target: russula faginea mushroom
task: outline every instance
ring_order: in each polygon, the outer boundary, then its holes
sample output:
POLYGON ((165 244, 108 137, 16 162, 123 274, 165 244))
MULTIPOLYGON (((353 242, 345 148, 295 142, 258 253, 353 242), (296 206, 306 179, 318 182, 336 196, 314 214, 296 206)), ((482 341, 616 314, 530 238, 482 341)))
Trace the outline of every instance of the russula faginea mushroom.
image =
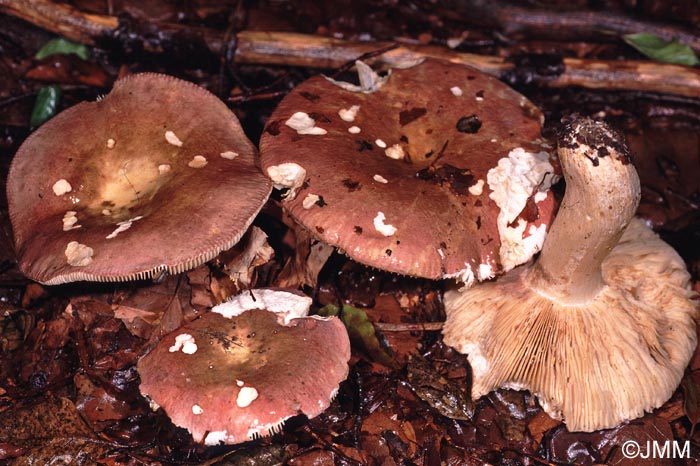
POLYGON ((293 292, 267 289, 247 291, 165 336, 151 352, 139 360, 137 367, 141 379, 140 390, 167 413, 173 423, 188 430, 196 441, 210 445, 239 443, 278 432, 285 420, 298 414, 314 417, 327 408, 337 392, 339 384, 347 377, 351 346, 345 328, 338 318, 306 317, 312 299, 293 292))
POLYGON ((7 193, 20 269, 30 278, 46 284, 58 284, 76 280, 117 281, 147 278, 164 272, 177 273, 197 266, 238 242, 269 195, 271 184, 256 165, 256 149, 246 137, 233 113, 211 93, 191 83, 163 75, 146 73, 127 77, 117 82, 111 92, 100 101, 82 103, 63 112, 42 126, 26 140, 15 156, 8 176, 7 193), (235 157, 221 156, 236 153, 235 157))
POLYGON ((660 406, 674 393, 696 345, 695 321, 698 309, 689 285, 690 278, 681 257, 638 219, 632 219, 640 198, 640 182, 622 138, 602 123, 586 119, 573 121, 559 144, 559 155, 566 183, 566 193, 537 263, 517 269, 496 281, 461 292, 455 291, 445 293, 446 318, 444 342, 467 354, 473 370, 472 397, 477 398, 496 388, 528 389, 536 395, 545 411, 555 418, 563 418, 571 431, 591 431, 615 426, 660 406))
POLYGON ((261 165, 277 187, 289 189, 283 204, 293 218, 325 243, 338 247, 356 261, 391 272, 434 279, 455 277, 468 285, 528 261, 541 247, 554 206, 554 197, 549 188, 556 179, 557 167, 540 136, 542 114, 531 102, 501 82, 470 67, 429 59, 408 69, 393 70, 387 78, 368 80, 382 85, 356 89, 319 76, 307 80, 287 95, 272 115, 261 138, 261 165), (323 201, 309 204, 310 194, 323 201))

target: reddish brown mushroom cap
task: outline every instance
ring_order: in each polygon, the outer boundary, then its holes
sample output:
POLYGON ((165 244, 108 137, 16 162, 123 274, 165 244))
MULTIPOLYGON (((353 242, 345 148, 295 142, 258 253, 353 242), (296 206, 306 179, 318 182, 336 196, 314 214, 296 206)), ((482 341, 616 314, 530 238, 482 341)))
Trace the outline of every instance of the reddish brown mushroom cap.
POLYGON ((140 390, 165 410, 175 424, 189 430, 195 441, 209 444, 241 442, 276 432, 287 418, 302 413, 312 418, 328 407, 338 388, 339 383, 347 377, 350 352, 349 340, 344 326, 338 318, 323 319, 315 317, 292 318, 287 325, 282 325, 276 314, 267 310, 252 309, 231 318, 212 312, 166 336, 153 351, 139 361, 138 368, 141 378, 140 390))
POLYGON ((111 92, 100 101, 82 103, 65 111, 45 124, 27 139, 15 156, 8 177, 9 207, 21 269, 30 278, 50 285, 77 280, 114 281, 144 278, 163 272, 176 273, 196 266, 236 244, 270 194, 270 183, 256 165, 256 150, 229 109, 211 93, 193 84, 167 76, 147 73, 128 77, 117 82, 111 92))
POLYGON ((422 64, 403 70, 395 70, 377 91, 364 93, 348 91, 321 76, 309 79, 288 95, 274 112, 261 139, 261 165, 278 187, 292 188, 284 204, 294 218, 325 242, 340 248, 357 261, 392 272, 430 278, 456 276, 470 283, 474 276, 483 279, 528 260, 539 249, 553 209, 553 197, 548 189, 554 172, 546 145, 540 138, 542 114, 531 102, 499 81, 472 68, 427 59, 422 64), (527 236, 537 236, 536 246, 525 244, 527 236), (509 211, 502 219, 499 227, 498 212, 509 211), (519 201, 504 208, 511 198, 519 201))

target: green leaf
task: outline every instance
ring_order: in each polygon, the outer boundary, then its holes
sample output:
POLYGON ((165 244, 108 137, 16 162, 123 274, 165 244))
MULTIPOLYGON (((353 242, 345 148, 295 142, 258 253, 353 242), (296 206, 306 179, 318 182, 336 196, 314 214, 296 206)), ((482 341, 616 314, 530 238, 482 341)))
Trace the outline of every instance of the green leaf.
POLYGON ((31 128, 36 128, 55 115, 60 100, 61 92, 60 88, 57 86, 48 86, 40 89, 31 114, 30 123, 31 128))
POLYGON ((368 318, 366 312, 348 305, 343 305, 342 309, 332 305, 327 305, 319 310, 318 314, 325 317, 332 316, 338 316, 346 327, 349 336, 353 345, 360 348, 372 358, 376 361, 389 367, 395 367, 396 363, 393 359, 382 346, 376 335, 374 327, 368 318))
POLYGON ((700 61, 691 48, 686 45, 676 41, 667 42, 655 35, 646 33, 636 33, 622 36, 627 43, 642 53, 655 61, 692 66, 698 65, 700 61))
POLYGON ((35 56, 36 59, 41 59, 56 54, 74 54, 84 60, 89 59, 89 50, 85 45, 73 42, 63 38, 56 38, 51 40, 39 49, 35 56))

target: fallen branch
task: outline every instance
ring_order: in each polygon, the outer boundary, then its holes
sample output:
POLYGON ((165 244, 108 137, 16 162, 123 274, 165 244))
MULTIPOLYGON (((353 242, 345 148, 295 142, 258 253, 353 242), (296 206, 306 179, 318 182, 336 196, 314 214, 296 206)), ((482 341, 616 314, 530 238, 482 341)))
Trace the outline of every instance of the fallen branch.
POLYGON ((507 37, 535 37, 559 40, 599 40, 607 38, 619 38, 623 35, 637 33, 649 33, 668 41, 676 40, 687 45, 695 50, 700 52, 700 35, 697 30, 676 25, 660 24, 656 22, 638 19, 621 12, 611 11, 580 11, 558 10, 551 7, 545 8, 522 7, 504 1, 462 0, 443 5, 439 10, 445 17, 481 28, 497 29, 507 37))
MULTIPOLYGON (((215 54, 223 53, 224 46, 224 32, 203 28, 195 28, 174 24, 126 22, 112 16, 88 14, 65 4, 54 3, 49 0, 0 0, 0 12, 19 18, 48 30, 80 42, 93 45, 106 41, 128 40, 130 44, 138 41, 144 50, 156 53, 165 51, 169 40, 176 41, 198 42, 215 54)), ((555 88, 571 86, 614 91, 627 90, 673 94, 696 98, 700 96, 700 70, 683 66, 640 61, 615 61, 563 58, 561 73, 537 77, 535 81, 538 85, 555 88)), ((350 42, 333 38, 292 33, 272 32, 242 31, 237 34, 238 45, 234 59, 237 63, 246 63, 324 68, 336 68, 360 56, 391 45, 387 42, 350 42)), ((514 66, 501 57, 459 53, 441 47, 404 44, 373 59, 373 63, 389 66, 426 57, 432 57, 472 66, 484 72, 500 77, 513 70, 514 66)))

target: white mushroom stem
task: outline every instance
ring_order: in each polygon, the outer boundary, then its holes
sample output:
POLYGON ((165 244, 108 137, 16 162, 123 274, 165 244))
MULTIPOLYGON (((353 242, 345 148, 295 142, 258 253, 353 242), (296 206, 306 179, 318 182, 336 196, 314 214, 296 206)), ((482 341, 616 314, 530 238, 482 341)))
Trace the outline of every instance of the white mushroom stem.
POLYGON ((569 133, 561 140, 558 151, 566 184, 566 192, 558 214, 551 227, 540 256, 528 278, 532 287, 540 293, 563 305, 577 305, 591 302, 605 286, 601 266, 603 261, 618 242, 634 214, 640 199, 640 184, 638 176, 619 137, 602 123, 586 119, 574 122, 569 133))

